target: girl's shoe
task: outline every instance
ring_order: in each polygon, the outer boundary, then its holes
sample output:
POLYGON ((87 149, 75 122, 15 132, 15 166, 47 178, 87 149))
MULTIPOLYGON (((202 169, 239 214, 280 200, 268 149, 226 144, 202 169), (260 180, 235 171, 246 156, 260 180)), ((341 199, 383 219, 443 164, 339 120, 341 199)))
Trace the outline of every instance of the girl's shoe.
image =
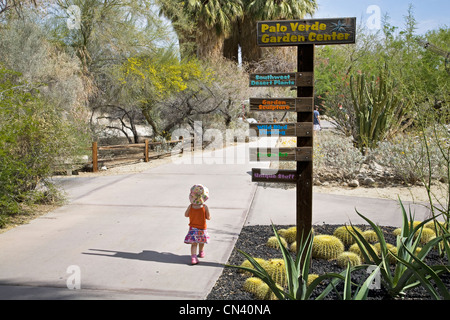
POLYGON ((205 256, 205 255, 204 251, 200 251, 198 255, 199 258, 204 258, 205 256))
POLYGON ((191 258, 191 264, 193 265, 198 264, 198 260, 196 255, 192 255, 191 258))

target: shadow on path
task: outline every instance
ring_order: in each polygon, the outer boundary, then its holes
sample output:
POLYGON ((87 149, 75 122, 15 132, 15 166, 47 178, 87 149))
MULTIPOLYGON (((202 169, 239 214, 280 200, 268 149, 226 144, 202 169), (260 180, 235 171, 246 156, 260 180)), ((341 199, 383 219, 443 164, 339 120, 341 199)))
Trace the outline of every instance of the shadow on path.
MULTIPOLYGON (((151 261, 155 262, 176 264, 191 265, 190 260, 191 262, 190 255, 178 255, 168 252, 160 252, 149 250, 145 250, 139 253, 127 252, 115 251, 111 250, 95 249, 88 249, 95 252, 83 252, 83 254, 90 255, 102 256, 118 258, 139 260, 146 261, 151 261)), ((205 266, 216 267, 224 267, 224 265, 220 263, 214 262, 208 262, 203 259, 199 259, 199 265, 205 266)))

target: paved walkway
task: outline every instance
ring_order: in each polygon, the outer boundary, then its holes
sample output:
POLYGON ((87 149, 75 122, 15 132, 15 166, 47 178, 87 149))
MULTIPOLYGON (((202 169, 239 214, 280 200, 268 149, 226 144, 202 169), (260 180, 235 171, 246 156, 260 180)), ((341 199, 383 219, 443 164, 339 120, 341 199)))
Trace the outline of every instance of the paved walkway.
MULTIPOLYGON (((50 213, 0 235, 0 299, 205 299, 207 295, 220 275, 243 225, 256 224, 270 224, 271 219, 277 224, 295 224, 295 194, 293 190, 264 189, 251 182, 249 173, 252 167, 264 167, 263 163, 249 163, 247 153, 238 152, 238 148, 248 148, 242 145, 225 149, 229 164, 211 165, 213 154, 206 155, 201 164, 182 164, 170 163, 136 174, 94 177, 72 177, 59 179, 59 183, 65 188, 69 196, 69 203, 50 213), (188 227, 184 212, 188 204, 188 190, 195 183, 206 184, 210 190, 209 205, 212 217, 208 224, 212 242, 206 247, 206 257, 196 266, 190 266, 189 246, 182 243, 188 227), (72 290, 67 287, 78 286, 82 289, 72 290)), ((380 224, 398 224, 399 220, 396 202, 390 201, 314 194, 314 223, 345 223, 351 218, 355 206, 364 213, 370 212, 377 217, 380 224)))

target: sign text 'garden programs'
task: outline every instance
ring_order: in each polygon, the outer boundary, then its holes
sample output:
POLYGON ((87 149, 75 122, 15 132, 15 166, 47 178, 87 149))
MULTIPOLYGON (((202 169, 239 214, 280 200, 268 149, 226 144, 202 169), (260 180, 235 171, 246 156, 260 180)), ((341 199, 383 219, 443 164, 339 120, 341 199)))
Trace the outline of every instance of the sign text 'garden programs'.
POLYGON ((325 45, 334 44, 348 44, 355 43, 356 25, 356 18, 347 18, 319 19, 298 20, 276 21, 262 21, 257 23, 257 41, 259 46, 291 46, 305 44, 325 45))

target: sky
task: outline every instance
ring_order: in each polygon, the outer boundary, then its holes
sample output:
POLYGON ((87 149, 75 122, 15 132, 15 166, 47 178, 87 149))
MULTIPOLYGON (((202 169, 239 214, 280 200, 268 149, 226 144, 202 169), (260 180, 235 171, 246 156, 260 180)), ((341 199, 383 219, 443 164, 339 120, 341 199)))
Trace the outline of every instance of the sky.
POLYGON ((318 9, 312 18, 328 18, 351 17, 356 17, 358 25, 361 22, 365 24, 372 30, 376 30, 379 27, 378 20, 379 15, 382 19, 386 13, 390 16, 389 24, 403 29, 405 23, 404 16, 407 15, 409 5, 412 4, 414 16, 417 22, 417 34, 423 34, 430 30, 445 26, 450 27, 450 0, 317 0, 318 5, 318 9))

